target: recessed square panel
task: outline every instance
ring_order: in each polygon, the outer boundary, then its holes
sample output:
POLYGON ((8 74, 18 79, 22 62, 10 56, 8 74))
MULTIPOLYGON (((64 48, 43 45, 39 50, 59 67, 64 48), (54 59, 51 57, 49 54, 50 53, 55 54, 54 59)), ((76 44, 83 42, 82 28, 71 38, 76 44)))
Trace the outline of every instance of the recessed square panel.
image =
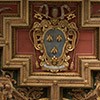
MULTIPOLYGON (((42 53, 38 50, 36 50, 34 46, 37 44, 35 39, 33 43, 32 44, 33 39, 31 39, 32 35, 33 37, 35 33, 31 33, 31 37, 30 34, 31 28, 32 28, 34 23, 37 22, 41 23, 40 22, 42 21, 33 16, 35 16, 36 12, 40 12, 38 11, 43 8, 42 14, 44 14, 43 17, 44 18, 46 11, 47 13, 46 8, 48 8, 48 16, 52 18, 52 10, 54 7, 56 3, 57 3, 57 9, 59 10, 58 17, 61 17, 63 7, 66 14, 67 14, 65 19, 69 22, 66 24, 73 22, 71 23, 75 22, 77 27, 77 29, 79 32, 77 35, 77 39, 76 43, 75 48, 74 50, 69 52, 68 55, 70 56, 70 60, 68 61, 69 65, 68 66, 68 70, 64 70, 64 72, 78 72, 78 67, 79 67, 77 63, 77 57, 80 56, 86 55, 87 56, 94 56, 95 54, 95 49, 94 51, 95 45, 95 32, 96 34, 95 28, 87 28, 85 29, 80 27, 81 13, 80 11, 81 7, 80 8, 81 4, 80 2, 56 2, 50 2, 46 3, 41 1, 42 2, 30 2, 30 12, 29 16, 30 22, 29 27, 20 27, 13 28, 14 30, 14 35, 16 39, 14 40, 15 50, 15 54, 22 55, 32 55, 32 59, 31 60, 32 64, 31 69, 33 72, 45 72, 43 71, 49 72, 45 70, 44 71, 40 64, 41 62, 40 57, 42 53), (68 20, 68 14, 70 14, 70 13, 75 14, 75 17, 71 19, 73 20, 68 20), (70 70, 71 62, 73 62, 74 63, 73 70, 70 70), (71 12, 69 13, 68 8, 66 9, 68 6, 71 12), (66 7, 65 5, 64 7, 64 3, 66 3, 66 7), (34 44, 35 42, 35 45, 34 44)), ((49 17, 48 19, 44 19, 46 20, 50 20, 49 17)), ((58 49, 60 49, 61 46, 60 45, 58 49)), ((54 47, 49 46, 51 47, 50 49, 54 47)), ((65 33, 66 35, 67 37, 67 33, 65 33)), ((56 24, 55 26, 57 26, 56 24)), ((54 27, 53 25, 52 27, 54 27)), ((39 35, 38 37, 40 37, 39 35)), ((40 42, 39 40, 38 42, 40 42)), ((48 48, 47 46, 46 48, 48 48)))

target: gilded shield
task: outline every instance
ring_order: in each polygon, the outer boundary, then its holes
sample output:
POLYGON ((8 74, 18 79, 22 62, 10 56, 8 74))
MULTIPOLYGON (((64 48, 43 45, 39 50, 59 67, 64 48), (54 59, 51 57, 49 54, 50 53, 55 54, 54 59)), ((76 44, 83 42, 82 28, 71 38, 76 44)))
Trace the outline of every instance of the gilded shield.
MULTIPOLYGON (((53 72, 57 72, 63 70, 67 70, 70 64, 69 63, 70 58, 69 53, 69 52, 73 51, 75 47, 78 34, 78 30, 76 24, 73 22, 68 22, 69 19, 66 19, 64 16, 58 17, 57 14, 55 16, 51 17, 48 16, 46 12, 46 15, 42 15, 41 13, 36 13, 34 17, 41 21, 37 22, 39 21, 34 22, 32 29, 30 31, 30 35, 32 32, 32 34, 30 38, 34 45, 35 49, 40 51, 41 53, 40 57, 39 55, 40 63, 37 64, 42 67, 44 69, 49 70, 53 72)), ((57 11, 57 8, 55 8, 54 7, 53 12, 57 11)), ((69 15, 68 18, 70 17, 69 15)), ((72 18, 74 18, 73 16, 72 18)))

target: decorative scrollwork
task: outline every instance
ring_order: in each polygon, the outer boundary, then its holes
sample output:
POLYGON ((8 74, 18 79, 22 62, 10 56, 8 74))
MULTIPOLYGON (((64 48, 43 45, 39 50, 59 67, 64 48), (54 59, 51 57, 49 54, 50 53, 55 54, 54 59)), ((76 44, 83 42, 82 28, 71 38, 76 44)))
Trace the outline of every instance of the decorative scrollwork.
POLYGON ((30 31, 30 38, 32 42, 34 45, 35 49, 40 51, 43 54, 38 58, 41 60, 40 65, 44 71, 46 69, 51 71, 54 72, 65 70, 68 70, 70 57, 68 53, 74 50, 78 36, 78 29, 75 23, 73 22, 67 22, 75 17, 75 14, 73 13, 68 5, 63 5, 61 8, 61 15, 59 18, 58 13, 58 8, 52 8, 52 12, 50 17, 49 14, 49 9, 48 5, 45 4, 40 7, 40 12, 36 11, 35 12, 34 18, 38 19, 39 21, 34 22, 32 29, 30 31), (46 14, 42 13, 43 6, 46 10, 46 14), (64 7, 67 11, 68 9, 68 13, 66 14, 65 15, 64 7), (68 16, 68 19, 67 18, 68 16))
POLYGON ((16 86, 16 89, 13 85, 13 83, 16 84, 16 82, 13 78, 13 74, 12 73, 7 71, 2 71, 1 69, 1 73, 0 74, 1 74, 0 79, 0 100, 48 100, 48 98, 42 98, 43 92, 44 94, 43 88, 39 87, 23 87, 17 88, 16 86))
POLYGON ((12 82, 16 83, 16 81, 12 79, 12 74, 11 73, 0 70, 1 75, 0 78, 0 100, 5 100, 12 99, 13 95, 12 96, 13 92, 13 88, 14 90, 12 83, 12 82))
POLYGON ((40 99, 42 94, 43 94, 43 88, 31 87, 27 87, 29 88, 17 88, 17 91, 23 96, 27 98, 29 99, 27 100, 35 100, 40 99))
MULTIPOLYGON (((100 73, 98 73, 96 79, 96 83, 95 84, 96 88, 91 90, 88 92, 87 92, 83 89, 72 89, 69 93, 68 91, 68 96, 69 94, 72 98, 72 100, 100 100, 100 73)), ((71 99, 63 98, 63 100, 69 100, 71 99)))

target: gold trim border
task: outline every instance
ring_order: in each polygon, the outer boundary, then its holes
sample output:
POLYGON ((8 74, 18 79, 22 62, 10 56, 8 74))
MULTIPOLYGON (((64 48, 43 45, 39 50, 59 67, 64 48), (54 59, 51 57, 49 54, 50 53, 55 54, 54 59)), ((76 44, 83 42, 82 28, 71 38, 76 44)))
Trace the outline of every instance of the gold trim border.
MULTIPOLYGON (((87 87, 91 87, 93 84, 91 75, 91 71, 96 70, 100 70, 100 31, 100 27, 98 32, 99 36, 97 41, 99 42, 97 45, 99 46, 99 48, 97 48, 97 52, 99 55, 98 57, 94 56, 87 56, 89 57, 83 56, 78 56, 78 64, 80 68, 79 71, 79 73, 66 73, 66 75, 62 73, 61 74, 57 73, 49 73, 49 72, 45 74, 46 73, 36 72, 30 73, 29 65, 30 67, 31 65, 31 55, 17 55, 13 56, 12 53, 12 26, 17 26, 19 27, 24 26, 28 26, 29 24, 29 12, 28 14, 29 8, 29 1, 45 1, 43 0, 8 0, 11 1, 19 1, 20 3, 20 17, 4 17, 3 20, 3 31, 4 37, 0 37, 0 47, 3 48, 3 68, 10 69, 20 69, 20 81, 19 85, 24 86, 50 86, 51 88, 51 100, 57 100, 61 97, 59 97, 59 93, 60 87, 82 87, 86 88, 87 87), (58 94, 55 93, 57 92, 58 94)), ((82 27, 98 27, 100 26, 100 19, 98 18, 90 18, 90 3, 94 0, 63 0, 66 1, 79 2, 81 1, 82 3, 82 27), (89 15, 86 15, 87 14, 89 15)), ((63 1, 61 0, 46 0, 49 1, 63 1)), ((0 0, 1 1, 8 1, 6 0, 0 0)), ((100 0, 96 0, 97 2, 100 0)))
MULTIPOLYGON (((15 68, 19 68, 20 70, 20 85, 39 86, 52 86, 54 83, 54 81, 57 81, 58 85, 64 87, 64 86, 67 87, 91 87, 92 85, 90 72, 85 77, 85 72, 87 72, 83 70, 85 70, 84 59, 88 62, 88 58, 90 61, 96 61, 98 65, 98 59, 97 61, 96 57, 88 57, 90 58, 84 57, 79 57, 79 63, 81 63, 80 68, 80 69, 79 73, 66 73, 66 75, 61 73, 62 74, 58 74, 52 73, 54 74, 49 73, 45 74, 46 73, 35 72, 31 73, 31 76, 29 72, 30 71, 29 67, 31 63, 30 64, 31 56, 32 55, 21 55, 21 57, 20 57, 17 55, 16 54, 14 58, 12 58, 12 37, 12 32, 11 27, 14 26, 28 26, 29 24, 29 18, 28 14, 29 4, 28 0, 20 0, 21 9, 20 14, 22 16, 18 17, 4 17, 3 20, 3 30, 5 41, 3 49, 3 57, 4 55, 3 62, 3 68, 8 68, 12 69, 15 68)), ((90 71, 92 70, 90 70, 90 66, 89 66, 86 68, 90 71)), ((95 69, 99 69, 99 67, 95 67, 95 69)), ((84 6, 83 4, 83 6, 82 9, 84 6)))

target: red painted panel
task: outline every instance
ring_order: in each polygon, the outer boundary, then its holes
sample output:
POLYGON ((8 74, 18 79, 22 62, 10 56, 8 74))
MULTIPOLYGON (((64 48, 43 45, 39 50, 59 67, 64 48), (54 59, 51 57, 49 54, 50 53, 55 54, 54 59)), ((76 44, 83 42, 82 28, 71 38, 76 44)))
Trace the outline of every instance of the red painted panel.
POLYGON ((30 42, 29 34, 29 30, 27 29, 18 29, 16 32, 16 53, 19 54, 33 54, 33 50, 34 48, 31 41, 30 42))
MULTIPOLYGON (((37 69, 36 70, 35 64, 36 58, 34 56, 34 51, 35 51, 37 58, 38 62, 39 61, 38 56, 39 58, 39 51, 37 51, 35 50, 33 45, 30 40, 29 35, 29 29, 25 28, 20 29, 22 28, 18 29, 17 29, 15 33, 16 37, 16 54, 26 55, 28 54, 33 55, 32 62, 34 67, 33 68, 34 71, 41 71, 41 68, 37 69)), ((76 48, 75 51, 76 52, 74 56, 79 55, 83 55, 87 56, 90 55, 94 55, 94 42, 95 30, 91 29, 82 29, 79 34, 80 34, 78 43, 76 48)), ((78 66, 75 66, 75 70, 77 69, 76 67, 78 66)))
POLYGON ((94 54, 94 38, 95 30, 91 29, 93 30, 88 30, 84 29, 86 30, 80 30, 80 33, 79 40, 78 44, 76 48, 76 52, 77 54, 80 53, 84 53, 84 55, 92 54, 90 55, 94 54))
MULTIPOLYGON (((33 49, 34 49, 33 45, 30 40, 29 35, 29 29, 17 29, 16 34, 16 53, 19 54, 33 54, 33 49)), ((93 54, 94 52, 94 36, 95 30, 91 29, 93 30, 81 30, 79 34, 80 34, 78 43, 76 51, 78 53, 83 53, 87 54, 88 53, 93 54)))
POLYGON ((91 17, 100 17, 100 2, 92 2, 91 5, 91 17))
POLYGON ((1 15, 5 15, 9 16, 7 15, 11 14, 14 15, 12 14, 16 15, 15 14, 17 15, 19 12, 19 2, 0 2, 0 13, 1 15))

